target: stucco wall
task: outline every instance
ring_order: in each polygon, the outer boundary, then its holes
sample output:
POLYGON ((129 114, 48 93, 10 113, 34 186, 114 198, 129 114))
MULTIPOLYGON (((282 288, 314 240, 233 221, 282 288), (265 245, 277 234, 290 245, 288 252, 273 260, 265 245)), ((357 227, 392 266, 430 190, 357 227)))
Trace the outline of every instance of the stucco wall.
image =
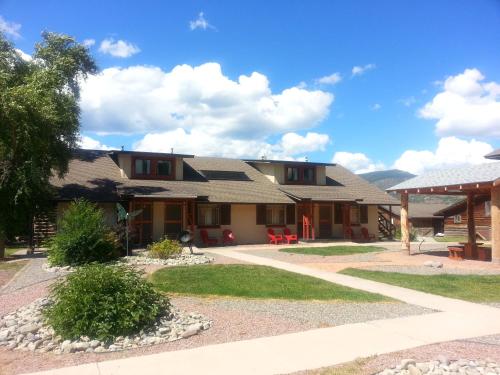
POLYGON ((175 160, 176 165, 175 172, 176 180, 183 180, 183 158, 179 157, 176 157, 175 160))
POLYGON ((154 202, 153 205, 153 241, 157 241, 163 237, 164 233, 164 224, 165 206, 164 202, 154 202))
POLYGON ((318 166, 315 168, 316 172, 316 181, 317 185, 326 185, 326 167, 322 166, 318 166))
POLYGON ((258 163, 254 163, 255 167, 271 181, 271 182, 276 183, 278 182, 275 176, 275 166, 272 164, 258 163))
POLYGON ((129 154, 119 154, 118 156, 118 160, 121 176, 122 178, 131 177, 131 155, 129 154))

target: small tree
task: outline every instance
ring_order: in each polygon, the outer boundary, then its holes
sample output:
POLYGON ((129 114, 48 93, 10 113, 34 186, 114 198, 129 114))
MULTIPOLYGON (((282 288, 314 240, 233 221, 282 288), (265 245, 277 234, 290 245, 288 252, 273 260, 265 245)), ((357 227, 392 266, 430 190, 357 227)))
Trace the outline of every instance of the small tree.
POLYGON ((17 52, 12 44, 0 33, 0 233, 0 258, 4 256, 4 241, 7 235, 15 233, 27 227, 33 215, 47 207, 52 195, 48 179, 54 174, 61 176, 66 172, 71 153, 76 146, 79 130, 79 82, 89 74, 96 73, 96 66, 86 47, 76 43, 74 39, 66 35, 44 32, 41 43, 36 44, 34 53, 31 60, 25 59, 17 52))
POLYGON ((84 200, 79 200, 70 204, 69 208, 65 211, 63 216, 58 223, 58 230, 55 236, 50 240, 48 250, 48 260, 51 265, 58 266, 64 266, 68 265, 73 266, 94 262, 106 262, 115 259, 119 256, 119 242, 114 232, 106 225, 103 212, 93 204, 84 200))

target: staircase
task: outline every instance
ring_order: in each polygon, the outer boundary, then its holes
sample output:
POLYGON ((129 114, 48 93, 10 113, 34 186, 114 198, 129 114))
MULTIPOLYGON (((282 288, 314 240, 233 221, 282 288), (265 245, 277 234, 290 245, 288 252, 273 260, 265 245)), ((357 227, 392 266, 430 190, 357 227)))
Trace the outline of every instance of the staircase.
POLYGON ((395 229, 396 229, 395 225, 391 223, 390 219, 388 219, 380 209, 378 211, 378 226, 379 234, 384 238, 392 239, 395 233, 395 229))
POLYGON ((46 214, 40 215, 34 218, 33 223, 33 244, 35 247, 39 247, 43 246, 44 242, 53 236, 56 232, 56 214, 55 210, 46 214))

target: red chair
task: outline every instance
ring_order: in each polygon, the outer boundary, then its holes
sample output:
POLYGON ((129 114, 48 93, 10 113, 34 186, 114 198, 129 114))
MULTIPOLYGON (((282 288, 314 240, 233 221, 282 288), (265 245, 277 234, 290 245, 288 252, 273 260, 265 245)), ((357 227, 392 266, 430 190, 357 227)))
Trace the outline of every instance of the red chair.
POLYGON ((285 238, 288 244, 289 244, 292 242, 298 243, 298 238, 297 234, 292 234, 290 230, 291 229, 285 228, 283 231, 284 238, 285 238))
POLYGON ((375 241, 376 240, 376 236, 373 234, 371 234, 369 233, 367 228, 363 227, 361 229, 361 234, 364 240, 368 242, 373 241, 371 240, 375 241))
POLYGON ((230 229, 225 229, 222 234, 222 244, 225 245, 235 245, 235 237, 233 233, 230 229))
POLYGON ((218 242, 217 238, 209 237, 207 230, 203 229, 201 231, 200 229, 200 234, 202 241, 205 246, 212 246, 217 244, 218 242))
POLYGON ((352 241, 359 240, 361 240, 362 239, 355 235, 353 229, 350 227, 346 227, 344 231, 344 239, 348 239, 352 241))
POLYGON ((275 234, 274 230, 272 228, 268 228, 267 234, 268 236, 269 243, 271 244, 273 243, 277 245, 278 244, 283 242, 283 238, 281 234, 275 234))

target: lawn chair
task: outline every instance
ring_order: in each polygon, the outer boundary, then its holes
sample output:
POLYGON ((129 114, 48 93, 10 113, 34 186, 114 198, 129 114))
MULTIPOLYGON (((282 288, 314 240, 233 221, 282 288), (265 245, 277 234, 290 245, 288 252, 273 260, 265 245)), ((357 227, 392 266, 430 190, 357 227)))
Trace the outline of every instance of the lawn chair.
POLYGON ((350 227, 346 227, 344 231, 344 239, 347 239, 352 241, 359 240, 360 240, 360 238, 354 234, 354 232, 352 228, 350 227))
POLYGON ((297 234, 292 234, 290 230, 291 229, 285 228, 283 231, 284 238, 286 239, 288 245, 289 244, 292 242, 298 243, 298 238, 297 234))
POLYGON ((276 244, 276 245, 283 242, 283 236, 280 234, 275 234, 274 230, 272 228, 268 228, 267 233, 270 245, 271 244, 273 243, 276 244))
POLYGON ((376 236, 373 234, 371 234, 369 233, 367 228, 363 227, 361 229, 361 233, 363 240, 367 241, 368 242, 374 241, 376 240, 376 236))
POLYGON ((222 234, 222 244, 225 245, 235 245, 235 237, 233 233, 230 229, 225 229, 222 234))
POLYGON ((201 230, 200 231, 200 235, 204 246, 212 246, 217 245, 218 241, 216 238, 210 237, 209 236, 207 230, 203 229, 201 230))

